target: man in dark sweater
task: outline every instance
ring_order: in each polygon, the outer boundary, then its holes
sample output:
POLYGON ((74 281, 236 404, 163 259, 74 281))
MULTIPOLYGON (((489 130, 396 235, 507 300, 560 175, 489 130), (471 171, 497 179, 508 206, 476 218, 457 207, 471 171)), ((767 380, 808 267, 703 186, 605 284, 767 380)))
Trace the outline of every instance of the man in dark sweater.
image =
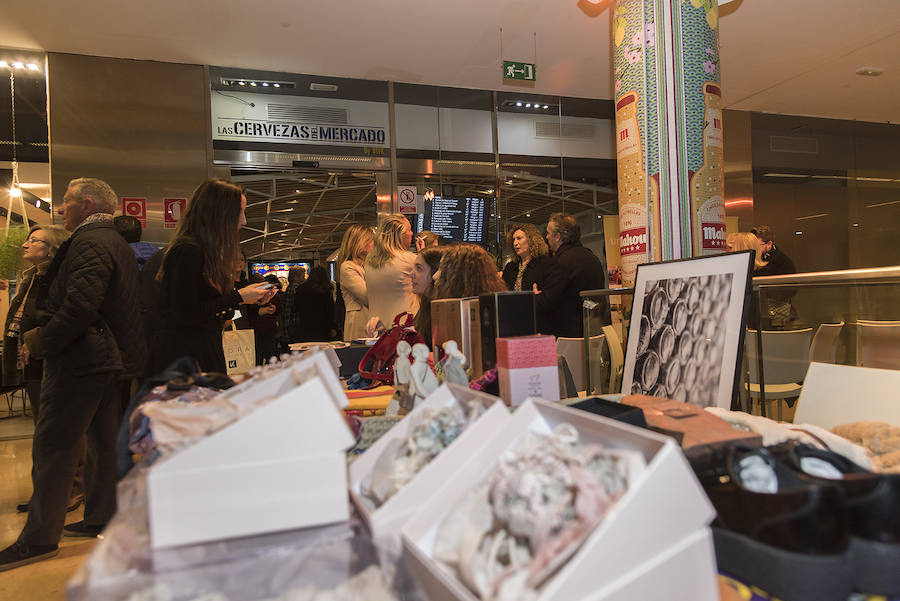
POLYGON ((592 251, 581 244, 580 237, 580 227, 573 216, 565 213, 553 213, 547 227, 546 238, 553 255, 545 270, 545 281, 542 291, 535 286, 537 308, 549 325, 548 333, 560 337, 583 337, 583 323, 581 290, 602 289, 607 287, 605 267, 601 261, 592 251))
POLYGON ((769 226, 761 225, 751 229, 751 231, 760 241, 762 248, 761 260, 767 264, 763 267, 755 270, 754 275, 759 276, 785 275, 796 273, 796 269, 792 260, 775 245, 771 228, 769 226))
POLYGON ((44 359, 42 407, 33 438, 33 491, 27 521, 17 541, 0 552, 0 572, 56 555, 82 436, 87 434, 88 446, 85 473, 85 520, 64 527, 68 535, 96 537, 115 512, 116 434, 120 418, 119 379, 140 375, 147 355, 139 315, 138 267, 131 249, 114 228, 112 215, 118 205, 118 197, 106 182, 90 178, 72 179, 57 211, 72 236, 59 248, 37 293, 38 327, 24 333, 23 360, 27 363, 31 356, 44 359))

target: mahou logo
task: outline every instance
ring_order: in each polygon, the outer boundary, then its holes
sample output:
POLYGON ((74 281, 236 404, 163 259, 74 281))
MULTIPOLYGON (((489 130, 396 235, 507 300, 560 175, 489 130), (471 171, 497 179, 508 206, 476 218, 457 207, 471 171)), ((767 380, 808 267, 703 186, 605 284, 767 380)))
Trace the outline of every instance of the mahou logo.
POLYGON ((625 230, 620 233, 620 255, 629 255, 641 253, 646 253, 647 247, 647 234, 645 228, 634 228, 636 229, 625 230))
POLYGON ((701 226, 702 236, 702 249, 724 249, 727 237, 725 224, 719 223, 702 222, 701 226))

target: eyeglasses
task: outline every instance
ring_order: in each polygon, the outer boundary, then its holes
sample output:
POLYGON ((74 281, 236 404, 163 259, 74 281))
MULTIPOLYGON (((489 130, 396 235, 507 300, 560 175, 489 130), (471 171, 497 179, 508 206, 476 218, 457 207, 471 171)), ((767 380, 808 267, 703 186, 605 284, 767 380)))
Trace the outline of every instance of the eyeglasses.
POLYGON ((49 246, 49 243, 45 241, 38 239, 33 238, 30 238, 26 239, 25 243, 30 244, 38 243, 39 242, 45 244, 49 246))

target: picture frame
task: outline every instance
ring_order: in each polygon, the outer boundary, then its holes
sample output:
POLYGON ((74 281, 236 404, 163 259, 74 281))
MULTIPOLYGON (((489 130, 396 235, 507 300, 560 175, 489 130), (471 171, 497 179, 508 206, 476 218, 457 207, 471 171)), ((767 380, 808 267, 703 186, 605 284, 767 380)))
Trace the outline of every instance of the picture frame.
POLYGON ((715 406, 729 410, 737 393, 749 303, 753 261, 753 250, 638 265, 636 274, 634 300, 625 358, 622 390, 624 394, 644 394, 688 402, 702 407, 715 406))

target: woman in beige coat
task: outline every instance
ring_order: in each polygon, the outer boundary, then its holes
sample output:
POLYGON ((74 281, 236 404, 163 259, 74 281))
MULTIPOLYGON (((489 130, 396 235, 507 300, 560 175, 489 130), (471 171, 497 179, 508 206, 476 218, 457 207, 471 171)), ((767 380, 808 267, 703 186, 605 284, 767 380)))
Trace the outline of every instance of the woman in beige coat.
POLYGON ((415 254, 409 251, 412 238, 412 230, 408 219, 400 214, 392 214, 385 217, 376 233, 373 250, 366 259, 365 277, 369 300, 370 329, 376 318, 387 328, 391 327, 394 319, 399 313, 407 312, 415 314, 418 310, 418 299, 412 290, 412 282, 415 254))
POLYGON ((353 224, 348 228, 343 237, 338 257, 341 291, 345 307, 345 315, 343 332, 345 341, 366 337, 365 328, 369 313, 369 302, 365 278, 365 264, 366 258, 373 246, 374 237, 371 228, 358 224, 353 224))

